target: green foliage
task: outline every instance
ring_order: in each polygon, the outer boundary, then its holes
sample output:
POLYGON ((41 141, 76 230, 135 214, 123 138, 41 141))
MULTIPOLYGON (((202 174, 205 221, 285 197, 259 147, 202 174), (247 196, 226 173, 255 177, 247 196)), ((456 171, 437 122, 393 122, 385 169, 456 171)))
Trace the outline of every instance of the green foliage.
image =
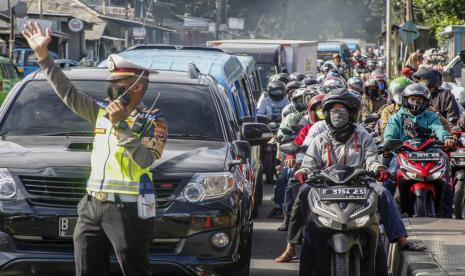
POLYGON ((461 25, 465 24, 465 0, 414 0, 414 6, 419 9, 421 13, 420 16, 419 21, 429 27, 433 29, 439 42, 441 42, 443 38, 438 34, 443 31, 446 26, 451 25, 461 25))

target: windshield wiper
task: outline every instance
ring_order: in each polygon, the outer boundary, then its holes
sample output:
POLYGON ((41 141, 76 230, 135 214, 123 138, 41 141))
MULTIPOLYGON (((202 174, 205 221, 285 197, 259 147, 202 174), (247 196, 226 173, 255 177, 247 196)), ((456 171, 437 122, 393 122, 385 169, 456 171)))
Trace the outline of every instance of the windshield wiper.
POLYGON ((94 136, 94 132, 90 131, 70 131, 68 132, 59 132, 51 133, 39 134, 37 135, 44 136, 94 136))
POLYGON ((218 139, 217 139, 201 135, 193 134, 170 134, 169 133, 168 138, 191 138, 195 139, 212 140, 220 140, 218 139))

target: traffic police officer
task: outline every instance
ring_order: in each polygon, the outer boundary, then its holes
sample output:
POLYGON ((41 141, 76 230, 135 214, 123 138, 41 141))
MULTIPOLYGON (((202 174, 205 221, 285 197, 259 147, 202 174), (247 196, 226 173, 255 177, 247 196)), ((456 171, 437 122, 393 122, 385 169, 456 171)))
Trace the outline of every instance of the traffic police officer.
MULTIPOLYGON (((152 186, 152 177, 150 168, 154 161, 161 157, 167 137, 167 125, 159 112, 143 108, 140 104, 149 83, 148 77, 150 70, 134 65, 118 55, 110 55, 108 62, 110 84, 108 90, 109 101, 99 102, 78 91, 49 56, 47 47, 51 40, 50 30, 42 31, 38 23, 28 23, 24 29, 23 34, 34 51, 44 74, 56 93, 71 110, 95 126, 95 135, 91 159, 91 173, 87 187, 87 194, 78 205, 78 218, 74 234, 74 246, 77 275, 104 275, 108 272, 109 256, 113 248, 124 275, 151 275, 148 253, 154 225, 154 216, 141 216, 137 205, 141 184, 152 186)), ((147 208, 155 208, 154 204, 147 208)))

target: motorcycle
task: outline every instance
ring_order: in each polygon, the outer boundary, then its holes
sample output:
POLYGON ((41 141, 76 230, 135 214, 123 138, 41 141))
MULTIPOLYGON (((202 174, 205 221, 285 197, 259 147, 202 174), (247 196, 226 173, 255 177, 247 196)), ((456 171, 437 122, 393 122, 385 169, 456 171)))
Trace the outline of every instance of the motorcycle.
POLYGON ((455 152, 450 152, 451 166, 451 172, 453 184, 454 192, 454 198, 453 202, 454 206, 454 214, 456 219, 463 219, 465 216, 465 211, 464 207, 465 201, 465 155, 465 132, 463 133, 453 133, 460 135, 460 145, 455 152))
POLYGON ((421 217, 434 217, 441 215, 442 205, 446 181, 450 171, 450 165, 448 156, 443 150, 443 143, 434 139, 428 139, 416 138, 404 142, 397 140, 390 140, 386 142, 383 147, 386 152, 397 152, 397 158, 398 168, 396 176, 396 183, 399 191, 401 212, 406 213, 410 216, 421 217))
POLYGON ((314 256, 311 261, 315 270, 313 275, 375 275, 375 260, 379 231, 379 222, 377 212, 377 204, 378 196, 369 184, 374 183, 374 178, 366 170, 334 166, 319 172, 315 171, 309 175, 307 182, 312 187, 308 195, 308 201, 310 213, 310 218, 307 228, 312 241, 310 246, 314 256))
POLYGON ((274 177, 276 174, 276 168, 277 160, 276 162, 277 150, 277 140, 276 135, 280 125, 276 122, 272 122, 268 124, 268 125, 273 134, 273 137, 268 143, 262 150, 261 156, 262 156, 263 171, 265 174, 266 183, 270 184, 274 182, 274 177))

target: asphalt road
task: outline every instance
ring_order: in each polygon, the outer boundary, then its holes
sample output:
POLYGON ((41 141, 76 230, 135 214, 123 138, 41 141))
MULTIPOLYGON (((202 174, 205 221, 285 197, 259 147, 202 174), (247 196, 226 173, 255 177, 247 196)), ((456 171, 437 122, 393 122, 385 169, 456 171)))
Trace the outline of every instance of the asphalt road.
POLYGON ((280 232, 276 230, 279 226, 281 222, 281 219, 274 219, 266 218, 273 205, 271 198, 273 194, 273 185, 265 185, 264 190, 264 200, 262 205, 259 210, 259 215, 254 223, 253 244, 251 265, 250 276, 293 276, 298 275, 298 268, 299 264, 297 260, 287 264, 274 263, 274 259, 282 253, 286 245, 286 232, 280 232))

